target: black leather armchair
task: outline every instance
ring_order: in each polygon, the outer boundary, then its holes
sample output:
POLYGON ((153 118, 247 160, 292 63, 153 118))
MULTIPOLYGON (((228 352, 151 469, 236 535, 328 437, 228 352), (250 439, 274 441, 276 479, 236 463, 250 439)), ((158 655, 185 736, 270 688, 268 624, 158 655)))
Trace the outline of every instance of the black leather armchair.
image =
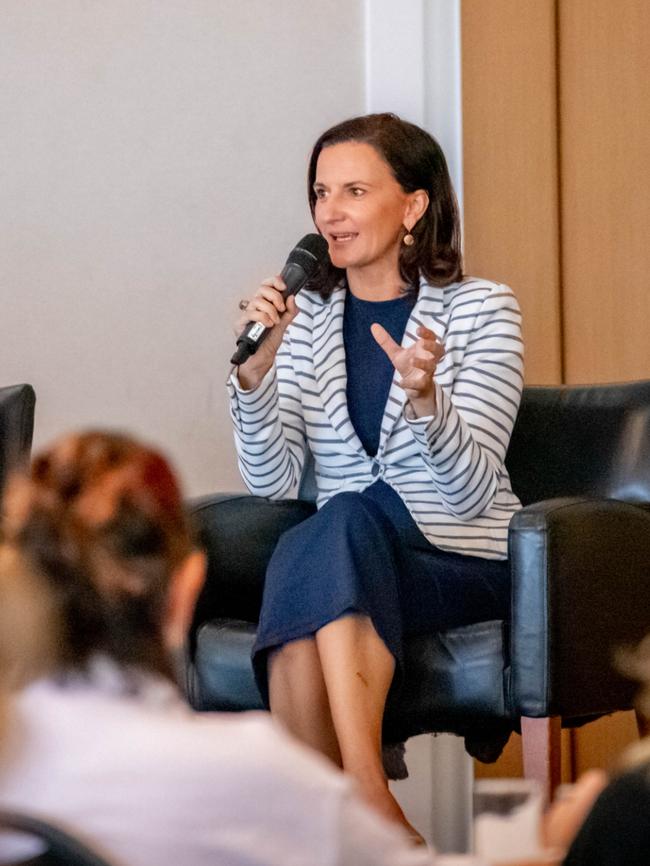
MULTIPOLYGON (((465 736, 467 750, 485 760, 495 760, 513 729, 523 731, 525 775, 540 778, 549 794, 560 778, 560 725, 576 726, 600 715, 631 707, 635 686, 617 673, 611 663, 617 646, 636 643, 650 628, 650 382, 582 387, 526 387, 507 458, 513 486, 525 507, 513 517, 508 538, 513 590, 510 621, 490 621, 413 639, 406 649, 405 680, 399 694, 389 694, 384 731, 386 742, 399 742, 422 732, 450 731, 465 736)), ((244 710, 263 706, 252 675, 250 657, 268 557, 281 533, 313 512, 314 503, 302 495, 296 500, 275 501, 244 495, 218 495, 197 500, 191 507, 208 553, 210 572, 197 608, 188 681, 192 702, 200 709, 244 710)))
POLYGON ((28 459, 31 447, 34 423, 35 397, 34 390, 29 384, 0 387, 0 491, 2 490, 8 474, 12 469, 16 468, 28 459))

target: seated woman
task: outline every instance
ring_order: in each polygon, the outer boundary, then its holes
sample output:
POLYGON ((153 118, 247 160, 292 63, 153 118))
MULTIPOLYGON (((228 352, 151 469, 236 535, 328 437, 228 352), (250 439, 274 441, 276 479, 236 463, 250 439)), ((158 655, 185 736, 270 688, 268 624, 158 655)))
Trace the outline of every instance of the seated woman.
POLYGON ((279 276, 263 281, 237 323, 239 332, 251 320, 272 328, 265 342, 228 382, 241 475, 252 493, 275 497, 287 495, 298 484, 308 451, 314 456, 319 512, 283 535, 268 566, 254 657, 257 681, 273 712, 298 737, 355 776, 368 802, 389 819, 409 825, 389 790, 382 764, 381 729, 388 689, 400 685, 404 637, 508 616, 510 601, 507 537, 509 520, 520 505, 512 491, 504 460, 521 395, 523 361, 519 306, 509 287, 462 274, 459 214, 445 159, 439 145, 427 132, 388 113, 350 119, 325 132, 314 145, 309 165, 308 196, 314 224, 328 242, 331 262, 297 298, 284 299, 279 276))
MULTIPOLYGON (((264 713, 241 716, 195 714, 184 704, 174 684, 173 656, 181 651, 204 572, 204 556, 194 549, 178 484, 166 461, 155 451, 126 436, 92 432, 67 437, 36 457, 28 474, 13 478, 5 495, 0 556, 0 671, 12 673, 17 691, 8 702, 0 736, 0 809, 26 812, 63 826, 113 862, 133 866, 281 866, 312 864, 388 864, 414 866, 432 862, 430 852, 412 847, 405 833, 383 821, 355 796, 350 780, 286 736, 264 713)), ((17 854, 3 847, 4 858, 17 854)))

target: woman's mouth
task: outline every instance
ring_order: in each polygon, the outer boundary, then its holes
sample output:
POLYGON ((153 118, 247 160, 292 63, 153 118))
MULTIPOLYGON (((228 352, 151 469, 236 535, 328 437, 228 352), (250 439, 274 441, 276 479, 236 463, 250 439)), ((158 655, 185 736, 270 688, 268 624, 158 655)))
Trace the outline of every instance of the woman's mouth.
POLYGON ((342 232, 340 233, 332 233, 330 236, 334 243, 341 244, 349 243, 355 239, 358 235, 358 233, 348 232, 344 233, 342 232))

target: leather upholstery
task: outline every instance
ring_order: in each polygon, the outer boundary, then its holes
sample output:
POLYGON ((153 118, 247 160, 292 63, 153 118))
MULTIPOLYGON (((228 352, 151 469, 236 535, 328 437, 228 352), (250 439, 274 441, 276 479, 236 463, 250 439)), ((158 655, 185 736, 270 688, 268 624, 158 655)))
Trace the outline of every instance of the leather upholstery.
POLYGON ((34 421, 35 397, 33 388, 28 384, 0 387, 0 492, 3 487, 9 473, 13 469, 21 465, 29 456, 32 440, 34 421))
POLYGON ((519 415, 513 433, 506 461, 514 489, 524 505, 547 499, 569 496, 583 496, 621 499, 625 501, 650 503, 650 380, 614 385, 549 387, 525 387, 519 415))
MULTIPOLYGON (((405 681, 399 695, 389 695, 385 725, 386 741, 398 741, 420 732, 449 730, 467 735, 517 728, 520 716, 562 715, 565 724, 579 724, 596 715, 630 707, 635 686, 616 673, 611 663, 617 646, 635 642, 650 629, 650 381, 615 385, 525 388, 507 459, 514 488, 525 506, 511 521, 509 536, 512 588, 511 622, 487 622, 417 638, 407 645, 405 681)), ((249 660, 263 584, 265 564, 279 534, 312 512, 311 502, 298 500, 277 502, 242 495, 203 498, 191 508, 208 549, 210 573, 197 613, 192 697, 196 706, 208 709, 247 709, 261 706, 249 660)), ((314 482, 307 476, 301 488, 301 496, 314 482)))

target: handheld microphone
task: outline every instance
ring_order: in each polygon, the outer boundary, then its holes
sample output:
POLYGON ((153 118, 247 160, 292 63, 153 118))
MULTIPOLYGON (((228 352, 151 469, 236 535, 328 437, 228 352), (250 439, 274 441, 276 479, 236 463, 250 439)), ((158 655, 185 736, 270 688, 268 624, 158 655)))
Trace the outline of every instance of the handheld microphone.
MULTIPOLYGON (((328 255, 328 244, 323 236, 313 233, 303 237, 290 253, 286 263, 280 275, 287 287, 283 294, 284 299, 299 292, 307 282, 327 259, 328 255)), ((258 322, 249 322, 237 340, 237 348, 230 361, 232 365, 237 366, 243 363, 255 353, 271 329, 258 322)))

